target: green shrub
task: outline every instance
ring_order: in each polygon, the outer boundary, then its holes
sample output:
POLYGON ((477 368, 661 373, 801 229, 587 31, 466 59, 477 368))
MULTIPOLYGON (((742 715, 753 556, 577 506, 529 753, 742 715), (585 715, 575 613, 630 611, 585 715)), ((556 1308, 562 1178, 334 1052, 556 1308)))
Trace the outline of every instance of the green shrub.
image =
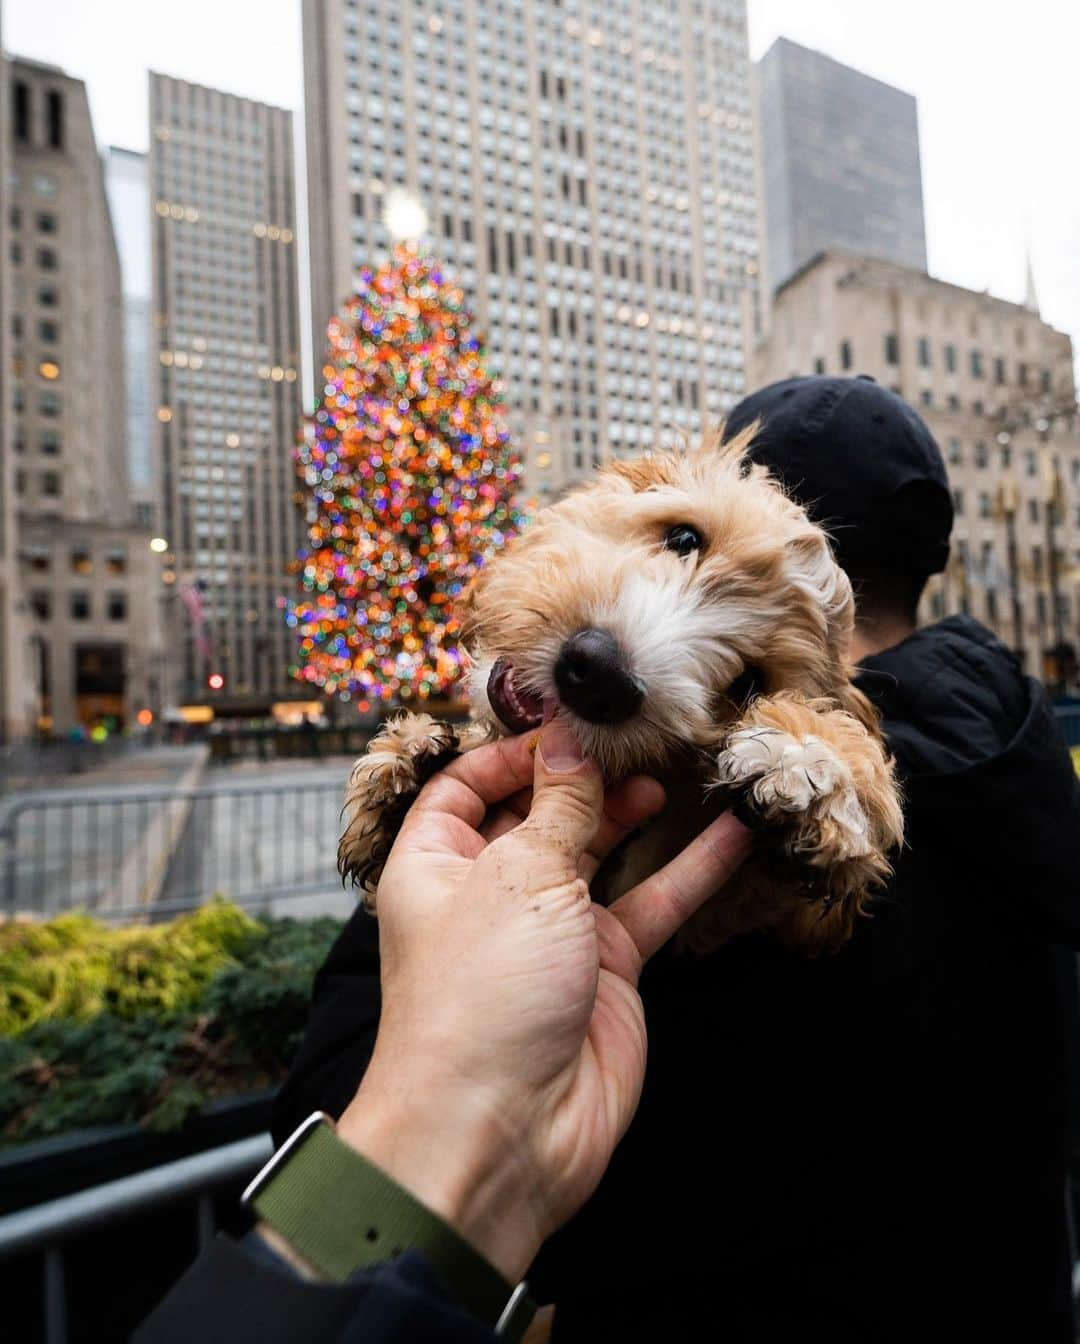
POLYGON ((260 925, 236 906, 216 900, 189 914, 163 924, 112 928, 78 912, 41 924, 14 922, 0 924, 0 1036, 11 1035, 46 1020, 88 1021, 105 1010, 127 1018, 149 1011, 160 1013, 180 1011, 196 1002, 212 977, 263 932, 260 925))
POLYGON ((11 938, 11 926, 0 928, 0 978, 14 964, 28 990, 19 998, 5 982, 9 1017, 17 1029, 0 1040, 0 1147, 94 1125, 136 1121, 157 1129, 176 1129, 210 1099, 262 1090, 280 1083, 304 1031, 313 978, 341 924, 337 920, 254 920, 226 903, 216 903, 180 920, 147 929, 107 930, 82 916, 68 916, 49 925, 18 925, 19 938, 11 938), (21 960, 32 955, 32 948, 53 964, 47 976, 36 981, 21 960), (122 935, 155 934, 148 942, 122 935))

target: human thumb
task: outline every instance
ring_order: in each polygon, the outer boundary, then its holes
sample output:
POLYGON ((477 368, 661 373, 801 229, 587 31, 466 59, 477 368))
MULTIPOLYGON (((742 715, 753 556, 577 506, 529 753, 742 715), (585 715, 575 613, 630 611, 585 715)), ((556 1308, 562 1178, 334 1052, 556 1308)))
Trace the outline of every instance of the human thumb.
POLYGON ((576 735, 563 718, 557 716, 543 730, 535 756, 533 797, 528 819, 522 827, 554 843, 574 867, 598 829, 603 813, 603 781, 597 766, 585 758, 576 735))

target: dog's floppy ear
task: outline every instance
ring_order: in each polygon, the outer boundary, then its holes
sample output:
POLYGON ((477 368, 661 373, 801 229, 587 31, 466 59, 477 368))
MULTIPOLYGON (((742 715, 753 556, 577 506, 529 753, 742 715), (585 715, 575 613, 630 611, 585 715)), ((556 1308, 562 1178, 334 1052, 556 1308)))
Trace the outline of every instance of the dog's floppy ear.
POLYGON ((813 601, 824 619, 827 650, 833 663, 841 667, 846 661, 854 624, 854 599, 850 581, 835 559, 825 533, 808 521, 789 542, 786 549, 789 581, 813 601))

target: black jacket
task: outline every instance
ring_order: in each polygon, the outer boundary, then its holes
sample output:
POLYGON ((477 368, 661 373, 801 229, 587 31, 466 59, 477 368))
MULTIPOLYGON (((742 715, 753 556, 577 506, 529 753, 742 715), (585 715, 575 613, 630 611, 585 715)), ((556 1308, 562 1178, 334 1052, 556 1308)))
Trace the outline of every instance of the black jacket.
MULTIPOLYGON (((530 1276, 536 1300, 557 1302, 555 1340, 596 1339, 771 1341, 898 1341, 1012 1337, 1033 1344, 1071 1338, 1063 1210, 1067 1088, 1060 946, 1080 946, 1080 800, 1077 782, 1041 687, 1022 677, 1011 654, 974 620, 955 616, 866 661, 859 683, 880 708, 906 791, 907 843, 888 891, 840 954, 812 961, 786 952, 767 936, 745 935, 706 959, 668 949, 647 968, 642 988, 649 1028, 649 1067, 641 1108, 594 1200, 545 1249, 530 1276)), ((377 943, 373 922, 358 912, 339 939, 318 979, 309 1033, 279 1102, 279 1136, 316 1107, 340 1112, 366 1066, 378 1014, 377 943)))
POLYGON ((133 1336, 133 1344, 398 1344, 438 1341, 442 1344, 489 1344, 497 1339, 493 1332, 472 1318, 447 1294, 427 1259, 412 1249, 391 1263, 355 1273, 344 1285, 305 1282, 254 1237, 239 1244, 222 1235, 213 1242, 133 1336))

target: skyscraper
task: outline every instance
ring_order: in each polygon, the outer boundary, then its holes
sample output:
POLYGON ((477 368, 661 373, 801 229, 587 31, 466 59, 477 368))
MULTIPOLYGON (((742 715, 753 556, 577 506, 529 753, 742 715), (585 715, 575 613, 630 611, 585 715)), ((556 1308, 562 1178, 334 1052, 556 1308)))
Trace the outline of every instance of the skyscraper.
MULTIPOLYGON (((9 211, 6 201, 0 211, 0 743, 19 736, 28 728, 33 707, 27 695, 23 655, 26 645, 18 580, 14 477, 12 381, 13 359, 11 324, 12 299, 9 260, 9 211)), ((0 48, 0 183, 8 184, 10 169, 8 64, 0 48)), ((2 34, 2 20, 0 16, 0 38, 2 34)))
POLYGON ((9 66, 11 161, 5 198, 11 271, 15 477, 20 586, 27 606, 28 685, 32 690, 36 720, 43 730, 65 735, 74 726, 120 725, 156 703, 155 579, 148 534, 133 527, 127 470, 120 269, 84 83, 55 67, 15 57, 9 66))
POLYGON ((836 246, 917 269, 926 270, 926 249, 916 100, 913 96, 781 37, 757 65, 769 281, 774 290, 819 252, 836 246))
POLYGON ((171 548, 178 600, 170 604, 170 632, 180 655, 175 694, 184 701, 242 701, 255 710, 291 689, 286 670, 292 654, 278 600, 295 582, 288 573, 300 536, 292 456, 300 419, 300 347, 295 236, 292 116, 286 111, 154 73, 150 74, 150 178, 153 214, 152 362, 156 372, 155 424, 162 483, 163 533, 171 548))
POLYGON ((158 484, 153 455, 150 349, 151 263, 150 251, 150 208, 147 155, 129 150, 110 146, 104 157, 108 201, 120 256, 124 312, 124 343, 129 484, 136 518, 145 527, 152 527, 157 523, 158 484))
POLYGON ((758 218, 744 0, 677 0, 662 6, 639 0, 598 0, 586 6, 480 0, 303 0, 305 95, 313 334, 318 369, 326 322, 350 289, 355 270, 378 259, 389 241, 383 218, 387 198, 404 187, 422 200, 434 249, 461 278, 480 329, 487 333, 490 365, 502 375, 512 423, 526 464, 526 491, 544 499, 609 455, 643 449, 671 431, 698 429, 708 415, 716 419, 743 391, 743 327, 758 281, 758 218))

